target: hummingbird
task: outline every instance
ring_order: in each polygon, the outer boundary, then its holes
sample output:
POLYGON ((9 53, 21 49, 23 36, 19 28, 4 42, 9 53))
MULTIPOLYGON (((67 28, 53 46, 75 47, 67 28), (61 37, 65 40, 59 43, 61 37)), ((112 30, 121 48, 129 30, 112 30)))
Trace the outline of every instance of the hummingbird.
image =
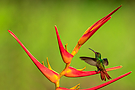
POLYGON ((87 63, 93 66, 96 66, 97 67, 97 72, 100 71, 101 80, 103 81, 103 80, 106 81, 106 76, 109 81, 111 78, 107 72, 105 68, 105 66, 107 66, 109 63, 108 63, 108 59, 106 58, 101 59, 101 54, 99 52, 96 52, 90 48, 88 49, 92 50, 95 53, 95 58, 91 58, 91 57, 80 57, 81 60, 84 60, 87 63), (105 66, 104 66, 105 65, 105 66))

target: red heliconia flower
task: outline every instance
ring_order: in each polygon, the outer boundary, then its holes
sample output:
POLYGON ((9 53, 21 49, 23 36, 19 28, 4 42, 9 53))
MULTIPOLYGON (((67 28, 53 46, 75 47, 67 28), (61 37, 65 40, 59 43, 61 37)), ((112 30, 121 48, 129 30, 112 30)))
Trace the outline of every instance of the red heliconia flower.
POLYGON ((59 74, 56 72, 52 70, 51 70, 43 65, 33 56, 21 42, 16 36, 14 33, 9 30, 8 29, 9 32, 16 40, 21 46, 31 59, 37 67, 47 79, 48 79, 52 82, 56 84, 56 87, 59 87, 59 74))
POLYGON ((83 44, 95 33, 98 29, 110 19, 111 19, 111 15, 117 11, 122 5, 120 6, 113 11, 109 14, 98 21, 86 30, 82 37, 80 38, 77 44, 73 50, 71 54, 74 56, 78 51, 83 44))
MULTIPOLYGON (((76 69, 70 66, 71 61, 74 56, 78 51, 83 44, 95 33, 98 29, 110 19, 112 14, 116 12, 121 6, 119 6, 119 7, 103 18, 98 21, 93 25, 87 29, 83 35, 79 40, 77 44, 73 50, 72 53, 70 53, 68 52, 66 47, 67 47, 66 45, 64 49, 64 46, 62 44, 58 31, 56 26, 55 25, 55 29, 57 37, 59 47, 60 51, 60 53, 64 62, 66 63, 66 67, 65 68, 60 74, 51 69, 50 65, 48 61, 48 59, 47 57, 48 68, 43 65, 45 64, 41 64, 27 49, 16 36, 14 33, 9 30, 8 30, 9 32, 16 40, 21 46, 31 59, 37 67, 43 74, 48 79, 52 82, 55 83, 56 87, 56 90, 95 90, 101 88, 118 80, 130 74, 132 72, 129 72, 118 77, 107 82, 97 86, 91 88, 85 89, 78 89, 80 88, 79 84, 69 89, 63 87, 59 87, 59 81, 61 77, 61 76, 65 75, 63 76, 70 77, 81 77, 88 76, 100 73, 100 71, 96 72, 97 71, 82 71, 86 68, 80 69, 76 69)), ((123 66, 116 66, 118 67, 114 67, 106 69, 106 71, 109 71, 121 68, 123 66)))

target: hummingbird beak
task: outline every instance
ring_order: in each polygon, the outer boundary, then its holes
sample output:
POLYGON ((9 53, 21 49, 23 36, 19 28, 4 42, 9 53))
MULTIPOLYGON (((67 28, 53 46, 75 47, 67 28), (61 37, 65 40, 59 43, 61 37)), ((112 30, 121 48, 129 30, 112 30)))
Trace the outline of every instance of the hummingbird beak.
POLYGON ((96 53, 93 49, 89 48, 91 50, 95 53, 96 53))

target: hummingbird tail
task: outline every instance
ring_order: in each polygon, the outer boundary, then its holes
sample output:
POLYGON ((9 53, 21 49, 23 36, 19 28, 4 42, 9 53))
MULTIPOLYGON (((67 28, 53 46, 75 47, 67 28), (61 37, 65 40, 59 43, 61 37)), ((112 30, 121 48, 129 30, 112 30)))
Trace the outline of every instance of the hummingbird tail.
POLYGON ((106 79, 105 75, 103 71, 100 71, 101 78, 102 82, 103 80, 106 81, 106 79))
POLYGON ((105 71, 104 72, 104 73, 106 76, 108 80, 112 79, 109 74, 105 71))

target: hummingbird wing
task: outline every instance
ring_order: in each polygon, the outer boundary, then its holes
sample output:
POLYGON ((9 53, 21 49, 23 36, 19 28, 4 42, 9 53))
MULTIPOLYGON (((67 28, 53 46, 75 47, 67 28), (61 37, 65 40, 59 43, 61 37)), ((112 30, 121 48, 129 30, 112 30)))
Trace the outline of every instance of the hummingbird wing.
POLYGON ((103 58, 103 62, 104 61, 103 63, 106 67, 109 63, 107 58, 103 58))
POLYGON ((95 58, 87 57, 80 57, 81 60, 83 60, 87 63, 93 66, 96 66, 97 63, 95 58))

